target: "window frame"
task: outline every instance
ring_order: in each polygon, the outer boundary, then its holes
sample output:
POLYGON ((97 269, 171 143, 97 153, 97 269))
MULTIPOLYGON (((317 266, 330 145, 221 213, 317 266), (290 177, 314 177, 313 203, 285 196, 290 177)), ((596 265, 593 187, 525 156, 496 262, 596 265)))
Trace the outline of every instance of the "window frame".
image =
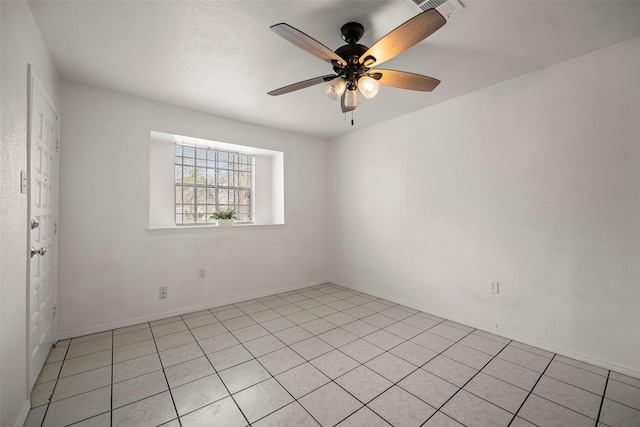
POLYGON ((240 218, 236 224, 255 224, 255 157, 253 153, 181 142, 174 142, 174 227, 206 226, 214 224, 216 220, 209 219, 213 212, 209 212, 209 207, 213 206, 215 211, 224 206, 223 210, 236 209, 240 218), (193 204, 184 203, 185 188, 193 188, 193 204), (193 183, 185 183, 185 168, 193 167, 193 183), (240 203, 240 191, 248 191, 248 204, 240 203), (221 176, 220 171, 234 177, 226 183, 219 182, 221 176), (205 190, 204 203, 198 203, 198 194, 200 189, 205 190), (204 183, 200 182, 197 168, 204 168, 204 183), (247 172, 249 176, 243 180, 248 183, 248 187, 240 185, 242 180, 240 175, 247 172), (221 192, 227 190, 227 198, 226 203, 221 203, 221 192), (194 222, 184 222, 185 215, 193 215, 194 222), (184 155, 186 149, 193 149, 193 157, 184 155), (193 212, 185 213, 184 206, 193 206, 193 212), (198 212, 198 207, 205 205, 204 214, 198 212), (210 171, 214 177, 214 184, 209 183, 210 171), (213 203, 208 203, 211 199, 209 191, 213 190, 213 203), (204 150, 204 158, 199 156, 199 150, 204 150), (240 161, 244 155, 248 159, 247 163, 240 161), (204 215, 204 222, 198 222, 200 215, 204 215), (192 164, 186 164, 185 159, 192 159, 192 164), (248 208, 248 213, 241 212, 242 208, 248 208), (178 167, 180 167, 180 179, 178 180, 178 167), (182 199, 178 200, 179 188, 182 199), (229 199, 233 193, 233 202, 229 199), (183 222, 177 222, 179 216, 183 222), (209 158, 213 152, 214 158, 209 158), (182 160, 177 164, 178 158, 182 160), (225 164, 226 168, 220 165, 225 164), (225 158, 221 159, 222 154, 225 158))

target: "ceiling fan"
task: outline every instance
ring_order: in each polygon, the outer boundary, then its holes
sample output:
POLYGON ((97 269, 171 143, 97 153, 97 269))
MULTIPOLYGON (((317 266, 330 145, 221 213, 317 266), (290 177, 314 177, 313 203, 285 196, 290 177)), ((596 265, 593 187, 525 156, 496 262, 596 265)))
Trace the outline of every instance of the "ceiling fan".
POLYGON ((348 43, 340 47, 335 52, 306 34, 285 23, 276 24, 269 28, 277 34, 293 44, 324 61, 329 62, 333 67, 334 74, 328 74, 296 83, 268 92, 269 95, 276 96, 288 93, 323 83, 329 83, 325 92, 333 99, 340 97, 341 110, 345 113, 354 110, 359 104, 357 89, 367 99, 373 98, 377 93, 381 84, 403 89, 422 91, 432 91, 441 82, 437 79, 422 75, 406 72, 373 68, 403 52, 428 37, 447 22, 437 10, 429 9, 400 25, 369 48, 358 43, 364 32, 364 26, 355 22, 349 22, 341 27, 342 38, 348 43))

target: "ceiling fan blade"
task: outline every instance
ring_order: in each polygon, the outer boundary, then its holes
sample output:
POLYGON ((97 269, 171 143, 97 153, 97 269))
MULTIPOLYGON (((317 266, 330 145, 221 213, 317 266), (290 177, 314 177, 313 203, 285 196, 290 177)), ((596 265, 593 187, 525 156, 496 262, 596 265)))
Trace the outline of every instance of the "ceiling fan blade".
POLYGON ((337 75, 327 75, 318 77, 299 82, 268 92, 268 94, 272 96, 276 96, 288 93, 309 87, 319 84, 331 81, 338 77, 337 75))
POLYGON ((432 91, 440 84, 440 80, 430 77, 418 74, 400 71, 388 70, 372 69, 369 73, 372 77, 377 78, 376 74, 381 74, 381 76, 378 80, 380 84, 393 87, 404 89, 420 91, 432 91))
POLYGON ((434 9, 429 9, 404 23, 386 35, 359 57, 359 62, 368 67, 380 64, 392 58, 408 49, 423 40, 436 31, 447 22, 438 11, 434 9), (370 57, 374 58, 373 63, 370 57))
POLYGON ((285 23, 280 23, 270 27, 274 32, 293 44, 302 49, 324 61, 331 62, 335 61, 344 66, 346 65, 345 60, 321 43, 304 33, 285 23))

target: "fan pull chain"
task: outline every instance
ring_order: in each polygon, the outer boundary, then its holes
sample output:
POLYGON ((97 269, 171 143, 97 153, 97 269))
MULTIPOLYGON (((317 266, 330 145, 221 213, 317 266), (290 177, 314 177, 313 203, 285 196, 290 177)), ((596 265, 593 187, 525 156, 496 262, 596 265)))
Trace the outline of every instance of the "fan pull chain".
MULTIPOLYGON (((351 112, 351 125, 354 126, 353 109, 351 112)), ((346 122, 347 118, 347 113, 344 113, 344 119, 346 122)))

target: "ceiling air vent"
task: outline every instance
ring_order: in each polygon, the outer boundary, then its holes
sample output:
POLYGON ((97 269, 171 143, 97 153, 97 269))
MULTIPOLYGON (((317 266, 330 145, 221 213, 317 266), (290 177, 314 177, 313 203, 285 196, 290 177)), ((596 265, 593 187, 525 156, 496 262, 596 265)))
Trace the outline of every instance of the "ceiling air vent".
POLYGON ((443 17, 447 18, 463 10, 464 6, 457 0, 405 0, 406 3, 409 4, 412 9, 419 13, 423 12, 434 7, 443 17))

